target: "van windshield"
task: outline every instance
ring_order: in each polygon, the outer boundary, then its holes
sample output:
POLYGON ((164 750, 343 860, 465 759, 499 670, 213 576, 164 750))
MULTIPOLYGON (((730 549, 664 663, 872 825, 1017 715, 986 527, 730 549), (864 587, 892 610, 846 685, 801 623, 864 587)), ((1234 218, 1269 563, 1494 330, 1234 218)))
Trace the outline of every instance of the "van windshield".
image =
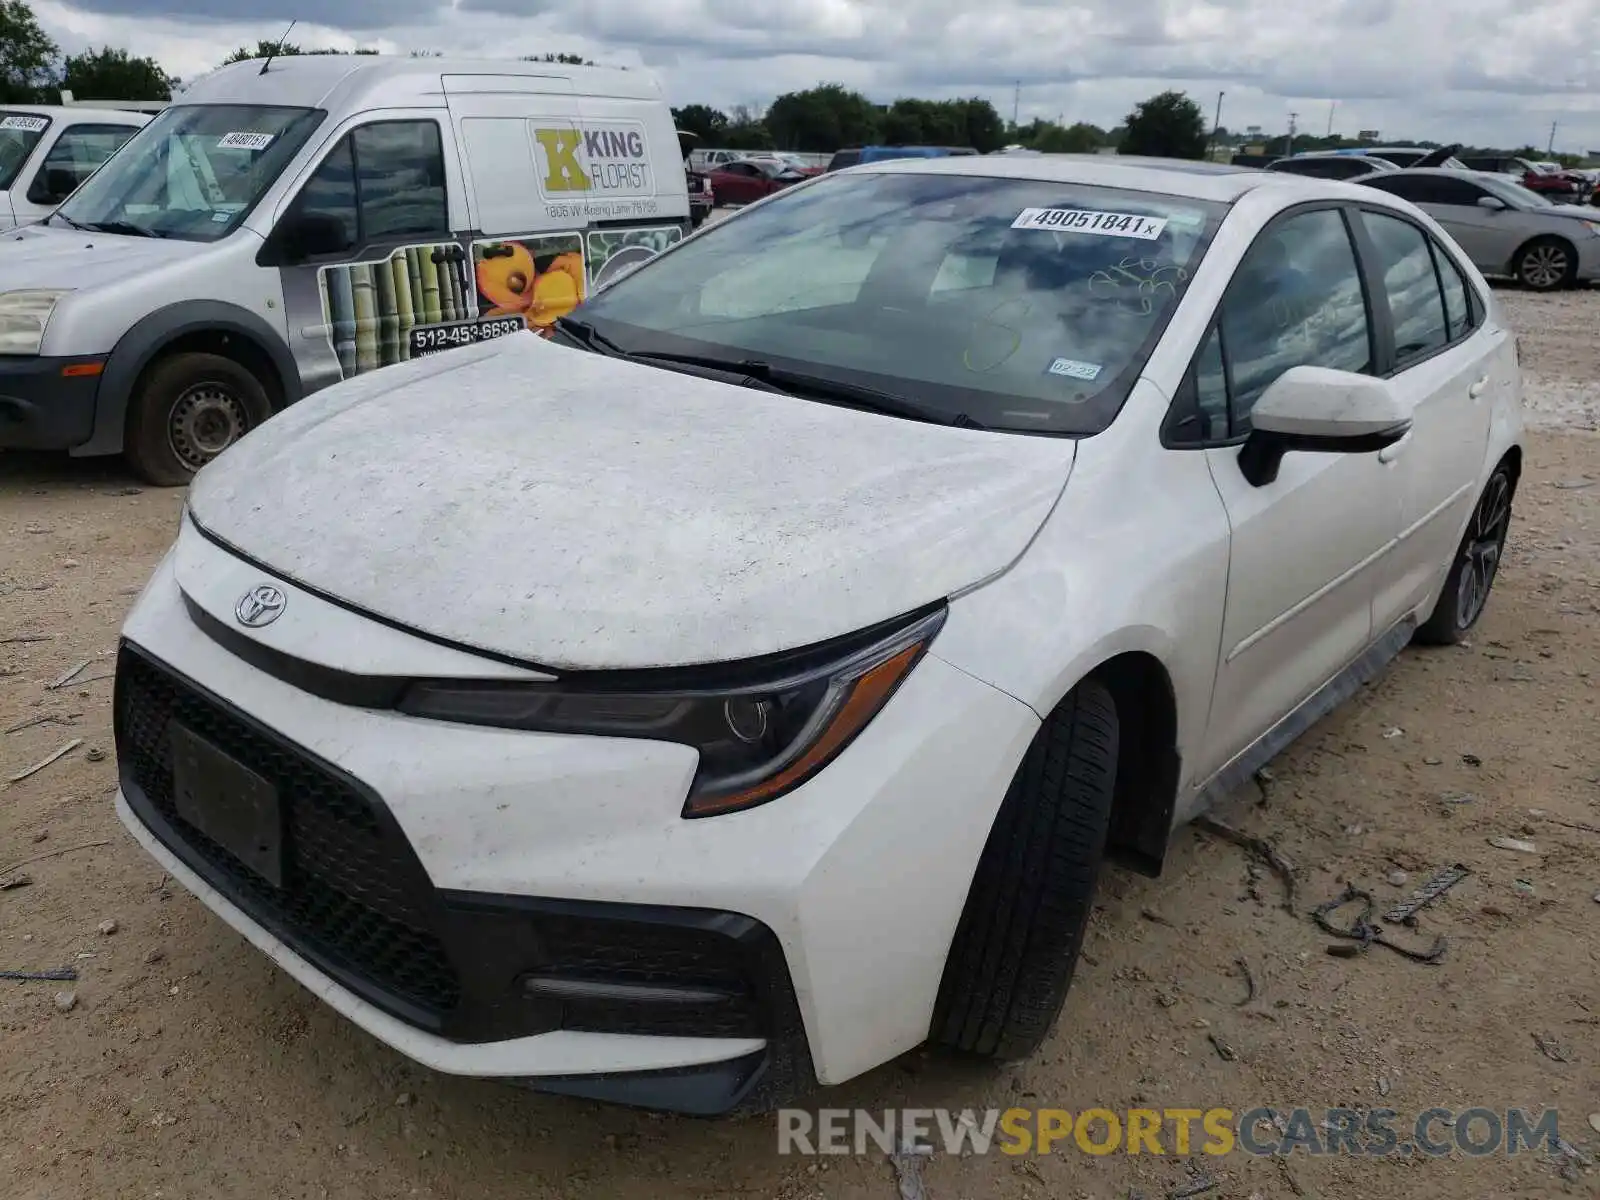
POLYGON ((15 180, 22 167, 50 124, 50 118, 39 114, 10 112, 0 108, 0 192, 8 189, 15 180))
POLYGON ((126 235, 200 241, 217 241, 237 227, 325 117, 322 110, 258 105, 192 105, 168 107, 145 126, 98 170, 51 218, 81 228, 126 235))

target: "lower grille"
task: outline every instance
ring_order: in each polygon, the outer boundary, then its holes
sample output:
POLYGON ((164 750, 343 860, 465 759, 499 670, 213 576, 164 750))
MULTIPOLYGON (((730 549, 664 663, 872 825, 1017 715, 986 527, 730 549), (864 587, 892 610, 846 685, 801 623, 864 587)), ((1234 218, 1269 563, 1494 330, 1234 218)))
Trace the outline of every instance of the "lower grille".
POLYGON ((405 1022, 458 1042, 488 1042, 557 1030, 664 1036, 765 1038, 803 1056, 805 1048, 793 986, 781 946, 769 928, 746 915, 707 910, 437 890, 385 805, 372 791, 126 643, 119 652, 114 710, 122 791, 138 818, 164 845, 245 913, 348 989, 405 1022), (182 816, 174 777, 173 726, 180 726, 271 784, 283 815, 281 886, 276 886, 182 816), (554 989, 529 988, 529 980, 555 982, 554 989))
POLYGON ((385 830, 371 801, 353 784, 310 760, 304 753, 252 726, 126 647, 118 660, 116 703, 117 742, 123 769, 166 824, 208 868, 207 879, 252 917, 373 1002, 414 1023, 438 1026, 460 1001, 459 979, 430 920, 433 887, 398 830, 385 830), (167 729, 174 720, 267 780, 277 790, 284 813, 284 886, 276 888, 179 815, 174 799, 173 756, 167 729))

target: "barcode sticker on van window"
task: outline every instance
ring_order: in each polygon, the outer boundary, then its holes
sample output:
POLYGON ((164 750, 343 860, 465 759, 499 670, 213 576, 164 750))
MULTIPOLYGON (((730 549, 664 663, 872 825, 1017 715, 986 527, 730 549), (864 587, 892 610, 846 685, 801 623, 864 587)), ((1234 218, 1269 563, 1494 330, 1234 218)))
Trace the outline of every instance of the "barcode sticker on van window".
POLYGON ((1052 208, 1028 208, 1023 210, 1011 224, 1013 229, 1033 229, 1149 240, 1158 239, 1167 224, 1166 219, 1114 212, 1052 208))
POLYGON ((48 123, 47 118, 27 115, 11 115, 0 119, 0 130, 18 130, 26 132, 40 132, 47 128, 48 123))
POLYGON ((275 135, 250 132, 229 132, 218 141, 218 149, 228 149, 258 151, 266 149, 275 139, 275 135))

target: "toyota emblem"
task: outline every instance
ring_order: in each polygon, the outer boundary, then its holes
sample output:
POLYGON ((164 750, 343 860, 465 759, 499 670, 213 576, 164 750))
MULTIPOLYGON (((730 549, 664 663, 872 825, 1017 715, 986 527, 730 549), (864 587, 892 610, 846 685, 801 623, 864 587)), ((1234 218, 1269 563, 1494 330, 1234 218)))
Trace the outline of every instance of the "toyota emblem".
POLYGON ((239 623, 247 627, 258 628, 270 624, 280 616, 286 606, 287 598, 278 587, 268 584, 261 584, 252 588, 242 596, 236 605, 235 614, 239 623))

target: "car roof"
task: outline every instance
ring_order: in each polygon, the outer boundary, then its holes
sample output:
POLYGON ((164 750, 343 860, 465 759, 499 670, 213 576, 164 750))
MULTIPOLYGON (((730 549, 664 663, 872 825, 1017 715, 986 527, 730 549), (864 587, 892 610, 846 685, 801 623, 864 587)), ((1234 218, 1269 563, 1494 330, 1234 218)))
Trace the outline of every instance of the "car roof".
POLYGON ((442 105, 445 95, 442 77, 453 75, 541 78, 571 81, 570 94, 565 87, 554 93, 654 100, 662 96, 657 81, 646 72, 539 62, 369 55, 295 55, 272 58, 266 74, 261 73, 265 59, 251 59, 229 64, 193 81, 173 98, 173 104, 239 103, 329 109, 413 103, 424 97, 442 105))
POLYGON ((75 104, 70 106, 11 104, 0 103, 0 108, 7 112, 32 114, 76 121, 123 123, 142 125, 151 119, 151 115, 141 112, 113 107, 101 108, 75 104))
POLYGON ((1044 154, 1036 155, 981 155, 920 159, 892 159, 847 168, 847 173, 941 174, 1016 179, 1104 186, 1230 203, 1254 188, 1266 186, 1324 188, 1335 182, 1227 164, 1150 157, 1085 154, 1044 154))

